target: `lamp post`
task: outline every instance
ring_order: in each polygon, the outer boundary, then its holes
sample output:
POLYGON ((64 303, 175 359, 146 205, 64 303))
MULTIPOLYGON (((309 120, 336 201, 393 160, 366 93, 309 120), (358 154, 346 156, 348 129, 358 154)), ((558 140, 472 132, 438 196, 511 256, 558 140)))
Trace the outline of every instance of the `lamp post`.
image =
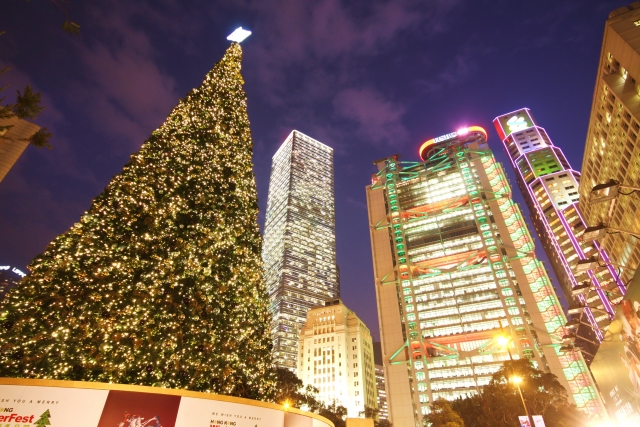
POLYGON ((514 376, 509 379, 516 385, 516 386, 518 390, 525 412, 526 415, 531 427, 533 427, 533 422, 531 418, 524 399, 520 386, 521 381, 522 383, 522 378, 518 376, 514 376))
POLYGON ((507 349, 511 362, 513 359, 509 346, 510 338, 504 335, 501 335, 497 337, 497 343, 502 347, 507 349))

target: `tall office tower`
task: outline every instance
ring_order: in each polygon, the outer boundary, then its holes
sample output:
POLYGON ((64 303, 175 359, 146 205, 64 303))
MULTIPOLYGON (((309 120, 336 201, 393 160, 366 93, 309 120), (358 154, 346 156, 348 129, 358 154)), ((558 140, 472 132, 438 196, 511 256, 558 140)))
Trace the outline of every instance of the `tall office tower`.
POLYGON ((572 169, 560 148, 554 146, 545 129, 539 126, 529 109, 525 108, 497 117, 494 124, 515 171, 518 184, 531 213, 531 218, 567 300, 576 303, 568 309, 582 320, 578 325, 576 344, 582 349, 586 361, 590 364, 614 312, 612 305, 620 301, 623 293, 610 294, 603 290, 618 287, 624 293, 624 286, 612 266, 595 270, 577 271, 577 262, 596 255, 601 259, 607 259, 607 255, 596 242, 581 242, 578 237, 584 232, 586 225, 578 206, 580 173, 572 169), (584 309, 580 306, 593 306, 596 310, 584 309), (616 295, 611 302, 608 295, 616 295))
POLYGON ((305 386, 312 385, 319 390, 318 398, 326 404, 337 403, 348 409, 348 417, 357 418, 366 407, 377 408, 376 381, 374 363, 373 344, 370 331, 352 310, 348 309, 340 299, 334 299, 326 302, 324 306, 317 307, 308 311, 306 321, 300 332, 298 345, 299 357, 297 363, 298 376, 305 386))
POLYGON ((322 304, 327 300, 339 297, 339 285, 336 260, 333 149, 295 130, 288 137, 273 157, 265 223, 263 254, 266 281, 273 320, 272 329, 274 358, 277 365, 295 371, 299 330, 306 321, 307 311, 311 308, 322 304))
MULTIPOLYGON (((582 168, 582 178, 580 188, 581 201, 580 208, 590 226, 594 226, 602 222, 607 226, 640 233, 640 200, 637 195, 619 195, 613 203, 589 203, 590 193, 594 186, 614 180, 623 185, 640 187, 640 104, 638 100, 640 93, 640 46, 637 41, 640 37, 640 2, 634 2, 628 7, 623 7, 611 12, 605 26, 604 36, 598 69, 582 168)), ((616 233, 600 241, 613 263, 626 267, 621 269, 622 281, 627 283, 640 263, 640 245, 637 238, 624 233, 616 233)), ((621 194, 629 191, 621 189, 621 194)))
POLYGON ((378 416, 380 420, 389 420, 388 412, 388 408, 386 394, 386 380, 384 374, 384 369, 382 360, 382 351, 380 342, 373 342, 376 384, 378 399, 378 416))
POLYGON ((414 427, 420 425, 432 402, 440 397, 450 400, 478 392, 509 357, 530 359, 538 368, 555 374, 577 406, 592 413, 603 413, 603 407, 581 352, 563 350, 562 337, 567 333, 565 317, 543 265, 535 256, 533 242, 519 208, 511 198, 511 190, 503 171, 486 144, 487 135, 484 129, 474 126, 427 141, 420 148, 422 162, 402 161, 396 156, 377 161, 378 170, 367 189, 367 195, 376 293, 390 417, 394 427, 414 427), (506 335, 511 339, 508 347, 500 347, 498 337, 506 335))
POLYGON ((29 144, 28 138, 41 128, 39 126, 14 116, 7 119, 0 119, 0 135, 0 182, 1 182, 29 144), (9 129, 3 128, 10 125, 9 129))

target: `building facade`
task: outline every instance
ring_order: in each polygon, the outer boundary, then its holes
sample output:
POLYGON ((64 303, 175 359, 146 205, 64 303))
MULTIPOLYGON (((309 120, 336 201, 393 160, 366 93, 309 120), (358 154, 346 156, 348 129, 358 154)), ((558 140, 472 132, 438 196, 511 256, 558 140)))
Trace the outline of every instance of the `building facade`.
POLYGON ((308 309, 322 304, 327 300, 339 297, 339 280, 336 262, 334 187, 333 149, 295 130, 287 138, 273 157, 265 223, 263 253, 265 276, 273 319, 272 332, 274 343, 274 358, 277 365, 296 371, 298 334, 305 322, 308 309))
POLYGON ((15 116, 7 119, 0 119, 0 182, 1 182, 29 144, 28 138, 38 131, 41 127, 15 116))
POLYGON ((477 393, 508 358, 528 357, 539 368, 556 375, 578 407, 594 414, 604 411, 586 364, 580 352, 562 350, 566 319, 544 267, 535 255, 533 242, 519 208, 512 200, 510 187, 503 171, 486 144, 487 132, 479 127, 469 127, 425 142, 420 149, 421 161, 402 161, 396 156, 377 161, 378 172, 373 175, 367 194, 376 294, 390 419, 395 427, 420 427, 433 401, 440 397, 450 400, 477 393), (506 348, 498 345, 498 336, 511 338, 506 348))
POLYGON ((384 374, 384 368, 383 364, 381 342, 373 342, 374 354, 374 358, 376 381, 378 408, 378 414, 379 420, 388 420, 388 407, 386 395, 386 380, 384 374))
POLYGON ((326 302, 324 306, 317 307, 308 311, 306 322, 300 332, 298 348, 297 374, 305 386, 312 385, 319 390, 318 398, 326 404, 336 403, 348 409, 348 417, 356 418, 363 414, 366 407, 377 408, 376 377, 374 363, 373 344, 370 331, 352 310, 348 309, 340 299, 335 299, 326 302))
POLYGON ((590 364, 614 313, 614 307, 622 298, 625 286, 612 265, 595 270, 576 272, 576 262, 595 256, 599 259, 607 259, 607 254, 596 241, 582 241, 580 237, 587 226, 578 206, 580 173, 571 167, 561 149, 554 145, 545 129, 539 126, 529 109, 525 108, 497 117, 494 124, 515 172, 518 185, 531 213, 531 219, 565 296, 572 305, 570 309, 580 321, 576 329, 576 343, 582 350, 586 361, 590 364), (593 307, 583 309, 578 306, 593 307))
MULTIPOLYGON (((610 13, 609 18, 606 22, 602 47, 598 68, 582 168, 580 191, 581 200, 587 201, 594 186, 614 180, 623 185, 640 187, 640 142, 638 138, 640 131, 640 47, 637 42, 640 37, 640 3, 636 2, 627 7, 622 7, 610 13)), ((590 226, 603 223, 608 226, 640 233, 640 199, 637 194, 621 194, 611 203, 580 203, 580 208, 590 226)), ((610 234, 600 241, 613 263, 623 266, 621 272, 622 280, 625 284, 633 277, 634 271, 640 263, 640 245, 637 238, 624 233, 610 234)))

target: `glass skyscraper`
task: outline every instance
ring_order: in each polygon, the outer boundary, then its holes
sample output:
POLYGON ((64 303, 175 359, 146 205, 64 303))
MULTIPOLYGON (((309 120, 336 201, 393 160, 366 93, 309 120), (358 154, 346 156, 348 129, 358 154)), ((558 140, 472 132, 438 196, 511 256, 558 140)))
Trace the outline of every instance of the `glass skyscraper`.
POLYGON ((295 371, 297 366, 297 349, 299 332, 306 320, 308 310, 319 305, 323 305, 325 301, 339 297, 339 280, 336 259, 333 149, 295 130, 287 138, 273 157, 269 188, 264 234, 263 258, 266 284, 268 289, 273 318, 272 331, 274 342, 274 358, 277 365, 295 371))
POLYGON ((487 135, 484 129, 475 126, 426 141, 420 149, 421 162, 403 161, 394 156, 376 162, 378 169, 367 192, 375 283, 385 373, 387 384, 389 415, 394 427, 419 427, 432 402, 440 397, 450 400, 476 393, 491 380, 491 376, 510 358, 529 358, 538 368, 556 375, 574 403, 580 408, 594 414, 603 412, 603 407, 581 352, 564 350, 562 338, 567 332, 565 316, 543 265, 535 256, 533 242, 519 208, 512 200, 510 187, 503 170, 486 143, 487 135), (511 339, 506 347, 499 346, 500 335, 511 339))
POLYGON ((621 300, 626 289, 614 267, 610 265, 593 271, 574 272, 577 262, 595 256, 601 260, 608 260, 608 256, 596 241, 582 242, 579 238, 587 226, 578 207, 579 195, 580 173, 572 169, 562 151, 552 143, 545 129, 539 126, 529 109, 525 108, 497 117, 494 124, 515 171, 518 184, 531 213, 531 218, 563 291, 568 301, 575 305, 576 314, 583 318, 577 329, 577 342, 583 350, 586 361, 591 362, 614 313, 613 306, 621 300), (581 312, 580 305, 592 307, 581 312))

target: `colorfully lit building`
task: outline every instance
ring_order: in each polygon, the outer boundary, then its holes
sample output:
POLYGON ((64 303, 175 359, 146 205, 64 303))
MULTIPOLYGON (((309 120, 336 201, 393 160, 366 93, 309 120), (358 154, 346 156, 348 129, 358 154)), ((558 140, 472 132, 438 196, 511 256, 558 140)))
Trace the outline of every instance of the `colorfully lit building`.
MULTIPOLYGON (((635 2, 627 7, 622 7, 611 12, 606 22, 601 53, 598 68, 582 168, 582 178, 579 191, 583 201, 590 201, 590 193, 594 186, 614 180, 620 184, 640 188, 640 75, 640 48, 637 41, 640 37, 640 2, 635 2)), ((593 226, 603 223, 608 226, 640 234, 640 199, 637 194, 624 195, 630 191, 623 189, 613 203, 580 203, 580 208, 589 224, 593 226)), ((640 245, 637 238, 625 233, 616 232, 609 235, 600 241, 613 263, 622 266, 621 275, 623 283, 629 282, 640 263, 640 245)))
POLYGON ((327 300, 339 297, 339 280, 336 261, 334 187, 333 149, 299 132, 294 129, 273 157, 264 232, 263 258, 265 271, 265 279, 270 298, 271 309, 273 317, 272 331, 274 342, 274 356, 276 364, 295 371, 299 330, 306 321, 307 311, 311 308, 322 304, 327 300))
POLYGON ((0 127, 10 126, 9 129, 0 130, 0 182, 1 182, 29 144, 28 138, 40 129, 39 126, 15 116, 7 119, 0 119, 0 127))
POLYGON ((581 352, 562 350, 562 337, 567 334, 566 319, 543 265, 535 256, 533 242, 519 208, 511 199, 511 190, 502 168, 488 147, 486 130, 473 126, 425 142, 420 149, 421 161, 401 161, 396 155, 375 162, 379 170, 372 178, 367 194, 375 283, 390 420, 395 427, 420 427, 433 401, 440 397, 450 400, 477 393, 508 358, 528 357, 538 368, 555 374, 578 407, 594 414, 603 412, 603 407, 581 352), (501 335, 510 338, 509 345, 501 347, 498 339, 501 335))
MULTIPOLYGON (((594 270, 578 271, 577 262, 595 256, 603 260, 609 258, 598 243, 581 241, 580 237, 587 226, 578 206, 580 173, 572 169, 562 151, 552 143, 545 129, 539 126, 529 109, 525 108, 497 117, 494 124, 516 174, 518 184, 530 211, 532 221, 567 300, 571 303, 568 314, 575 314, 580 321, 577 325, 577 345, 582 348, 585 359, 590 364, 614 313, 614 305, 620 301, 624 292, 624 286, 612 265, 594 270), (584 305, 595 309, 582 309, 584 305)), ((573 332, 566 337, 569 344, 572 340, 573 332)))
POLYGON ((298 349, 297 373, 305 387, 310 384, 319 390, 318 398, 326 404, 336 403, 348 409, 348 417, 356 418, 365 411, 365 407, 377 408, 376 378, 374 364, 373 344, 370 331, 352 310, 348 309, 339 298, 326 302, 324 306, 317 307, 308 311, 306 323, 300 331, 298 349))

